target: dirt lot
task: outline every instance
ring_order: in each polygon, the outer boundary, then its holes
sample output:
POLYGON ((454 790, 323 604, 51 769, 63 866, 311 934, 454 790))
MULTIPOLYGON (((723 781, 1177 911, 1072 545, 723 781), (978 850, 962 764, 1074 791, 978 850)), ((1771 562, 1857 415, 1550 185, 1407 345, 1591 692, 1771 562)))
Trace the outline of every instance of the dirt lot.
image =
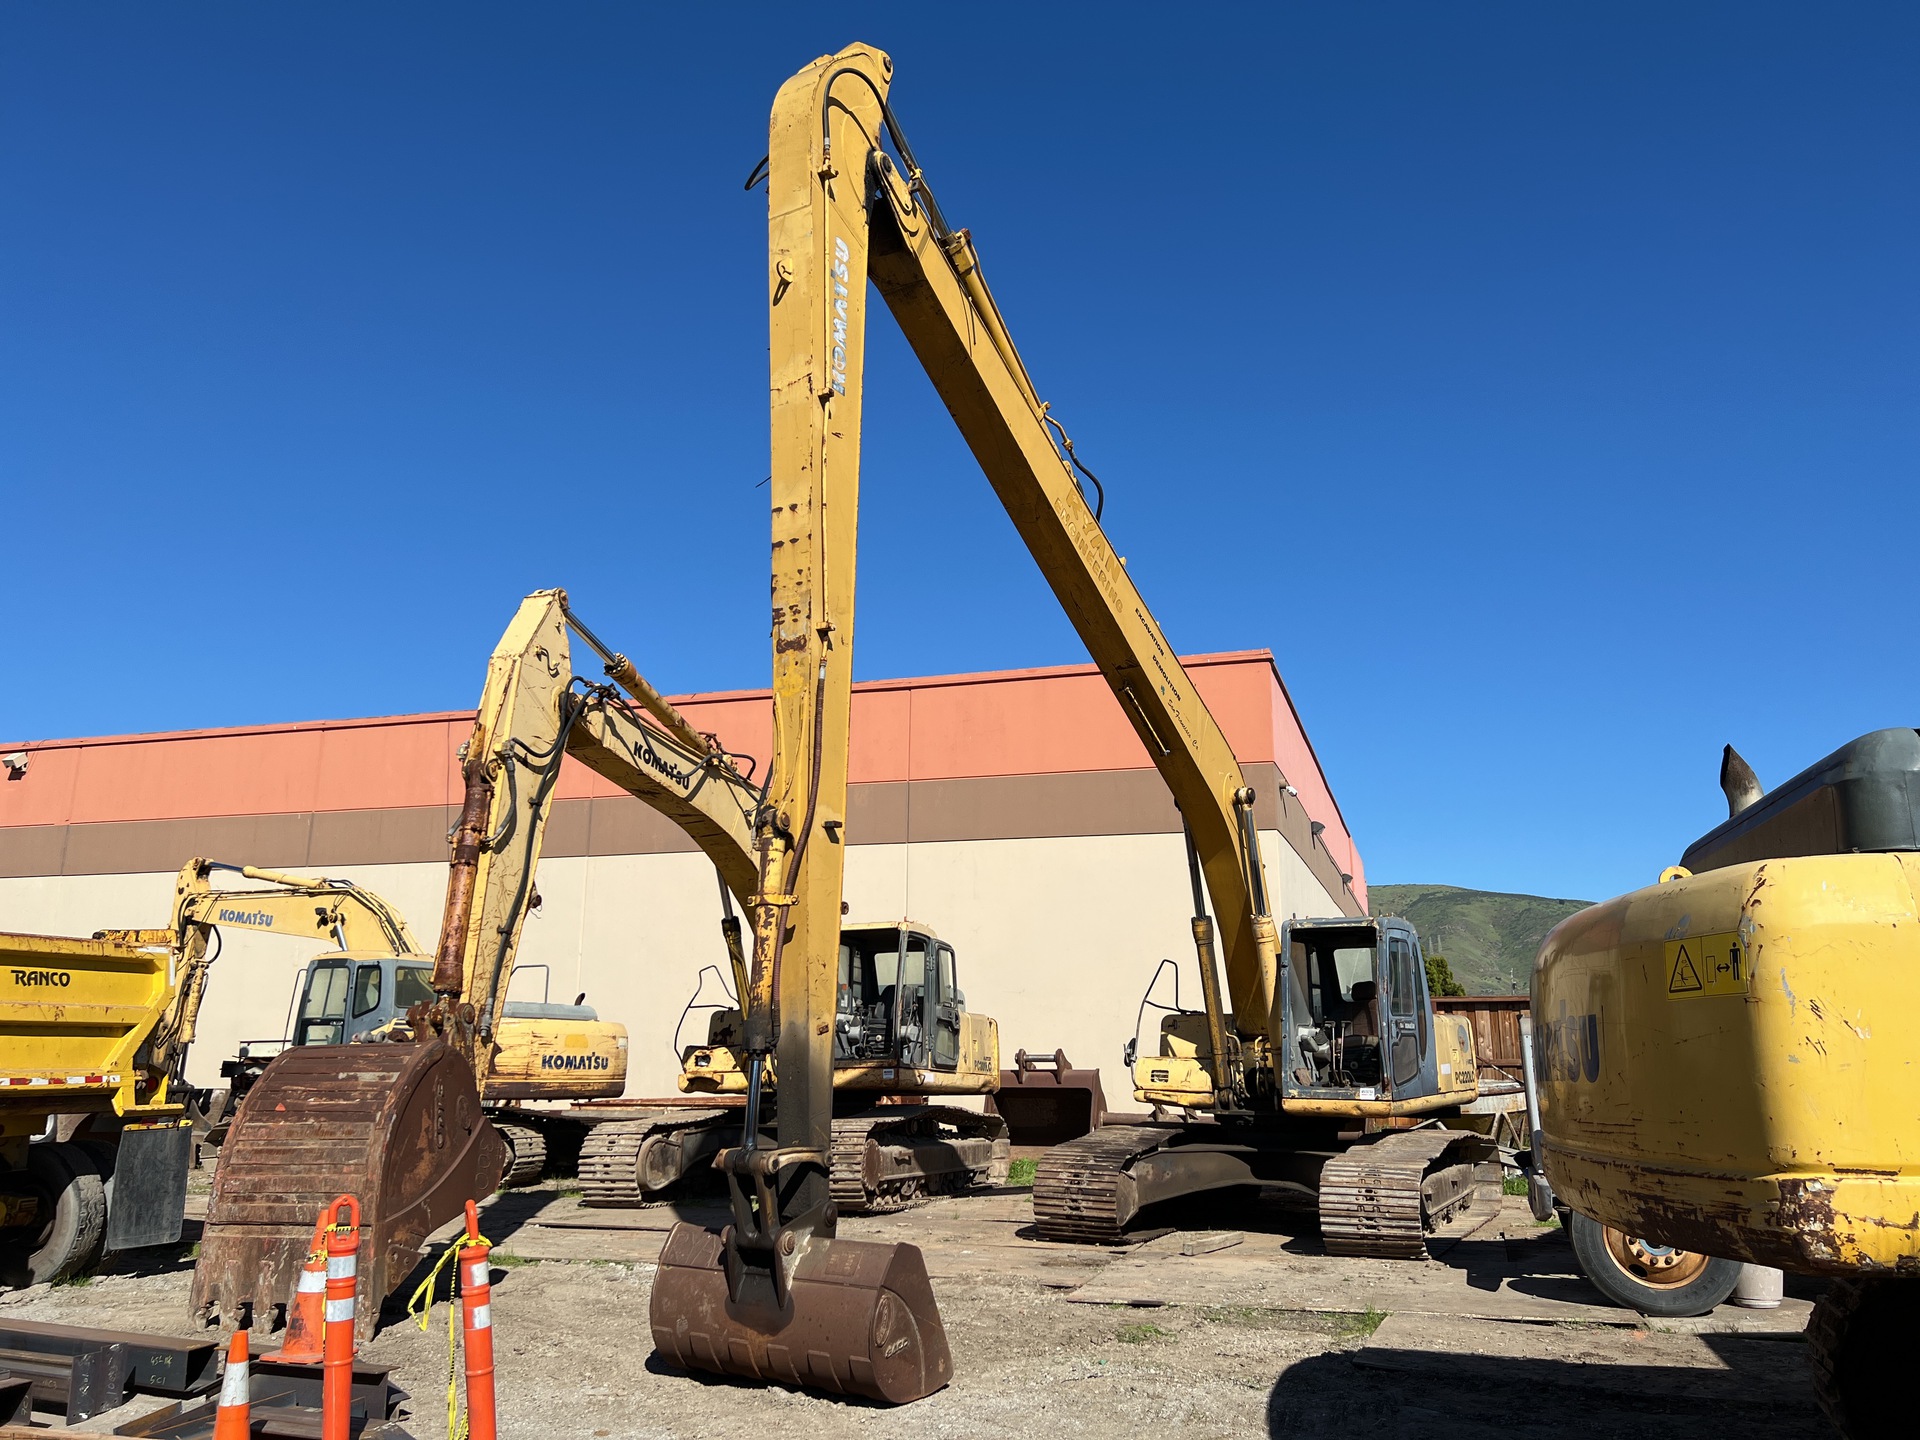
MULTIPOLYGON (((1704 1421, 1716 1430, 1764 1429, 1775 1440, 1830 1436, 1810 1396, 1801 1331, 1811 1292, 1797 1291, 1777 1313, 1725 1309, 1703 1320, 1651 1326, 1608 1306, 1577 1276, 1563 1236, 1533 1223, 1517 1200, 1456 1225, 1423 1263, 1333 1259, 1287 1214, 1247 1202, 1160 1218, 1173 1231, 1120 1249, 1042 1244, 1026 1237, 1031 1203, 1020 1189, 844 1223, 856 1238, 916 1240, 925 1250, 954 1354, 956 1381, 945 1392, 899 1411, 673 1372, 654 1359, 646 1320, 653 1261, 675 1213, 718 1219, 707 1203, 619 1212, 586 1212, 561 1189, 504 1194, 488 1208, 484 1228, 498 1246, 494 1308, 505 1436, 659 1437, 745 1433, 748 1424, 815 1436, 1098 1436, 1155 1431, 1186 1436, 1312 1436, 1361 1431, 1377 1437, 1695 1437, 1704 1421), (1182 1255, 1199 1231, 1243 1238, 1204 1255, 1182 1255)), ((0 1306, 44 1320, 191 1334, 185 1304, 191 1263, 184 1253, 142 1271, 0 1297, 0 1306)), ((413 1393, 406 1433, 443 1437, 447 1339, 443 1306, 426 1332, 391 1316, 366 1351, 413 1393)), ((87 1423, 100 1431, 155 1405, 139 1401, 87 1423)))

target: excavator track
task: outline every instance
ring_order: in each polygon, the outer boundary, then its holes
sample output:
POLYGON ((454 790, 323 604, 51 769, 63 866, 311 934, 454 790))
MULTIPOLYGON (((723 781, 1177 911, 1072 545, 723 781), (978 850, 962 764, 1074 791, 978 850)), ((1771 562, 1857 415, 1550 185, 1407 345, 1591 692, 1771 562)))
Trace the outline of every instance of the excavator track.
POLYGON ((1038 1163, 1032 1195, 1037 1228, 1043 1239, 1077 1243, 1112 1243, 1119 1240, 1137 1208, 1131 1180, 1124 1174, 1130 1165, 1182 1133, 1178 1128, 1115 1124, 1046 1151, 1038 1163))
POLYGON ((1472 1132, 1425 1129, 1388 1133, 1327 1160, 1319 1177, 1319 1211, 1323 1240, 1329 1254, 1398 1259, 1424 1258, 1426 1232, 1474 1201, 1476 1170, 1490 1143, 1472 1132))
MULTIPOLYGON (((933 1195, 959 1193, 978 1183, 1000 1183, 1007 1173, 1009 1158, 1005 1122, 1000 1117, 952 1107, 887 1107, 832 1122, 831 1195, 843 1214, 892 1211, 933 1195)), ((643 1205, 686 1172, 683 1156, 720 1148, 705 1133, 718 1126, 725 1130, 724 1143, 734 1143, 740 1112, 736 1109, 679 1110, 654 1118, 604 1122, 593 1127, 581 1151, 579 1173, 583 1205, 598 1208, 629 1208, 643 1205), (648 1152, 649 1143, 676 1139, 691 1147, 680 1155, 648 1152), (642 1173, 651 1169, 653 1183, 642 1173)))
POLYGON ((548 1159, 546 1139, 538 1129, 496 1121, 495 1128, 508 1147, 508 1166, 501 1182, 503 1189, 536 1184, 544 1175, 548 1159))
POLYGON ((652 1140, 664 1139, 720 1123, 738 1129, 738 1110, 716 1108, 677 1110, 651 1118, 604 1122, 593 1126, 581 1147, 578 1172, 582 1205, 601 1208, 633 1208, 644 1204, 663 1187, 643 1185, 641 1177, 642 1150, 652 1140))
POLYGON ((923 1198, 963 1192, 978 1183, 997 1184, 1005 1180, 1010 1161, 1006 1122, 1001 1117, 947 1106, 881 1107, 860 1115, 832 1121, 831 1196, 842 1214, 887 1212, 902 1209, 923 1198))

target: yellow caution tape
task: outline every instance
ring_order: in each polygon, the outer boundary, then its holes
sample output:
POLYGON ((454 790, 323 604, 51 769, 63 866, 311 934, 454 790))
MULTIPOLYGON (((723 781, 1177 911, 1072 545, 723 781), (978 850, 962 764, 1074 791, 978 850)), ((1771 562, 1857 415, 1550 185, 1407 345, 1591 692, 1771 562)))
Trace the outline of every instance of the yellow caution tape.
POLYGON ((449 1278, 448 1319, 447 1434, 450 1440, 466 1440, 468 1433, 467 1418, 460 1411, 458 1394, 459 1296, 457 1257, 465 1248, 492 1246, 486 1237, 470 1238, 462 1232, 444 1251, 410 1297, 407 1313, 410 1317, 417 1316, 420 1330, 424 1333, 428 1329, 433 1302, 432 1292, 441 1272, 455 1261, 455 1271, 449 1278))

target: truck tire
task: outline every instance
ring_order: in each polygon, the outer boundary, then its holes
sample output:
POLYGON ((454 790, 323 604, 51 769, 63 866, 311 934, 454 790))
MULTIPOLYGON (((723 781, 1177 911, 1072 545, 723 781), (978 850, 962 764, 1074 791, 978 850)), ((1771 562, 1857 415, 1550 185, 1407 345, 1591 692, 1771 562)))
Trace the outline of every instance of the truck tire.
POLYGON ((1741 1262, 1706 1256, 1631 1237, 1575 1211, 1571 1216, 1571 1238, 1576 1258, 1588 1278, 1611 1302, 1654 1318, 1674 1318, 1704 1315, 1731 1296, 1742 1270, 1741 1262))
POLYGON ((28 1232, 28 1238, 9 1242, 0 1269, 8 1283, 22 1286, 59 1281, 94 1268, 103 1255, 107 1207, 103 1178, 89 1153, 72 1142, 29 1145, 26 1172, 30 1186, 40 1200, 41 1214, 37 1227, 28 1232))
POLYGON ((1911 1386, 1904 1373, 1920 1334, 1920 1280, 1890 1276, 1856 1276, 1835 1281, 1816 1304, 1806 1332, 1817 1394, 1830 1421, 1843 1435, 1858 1440, 1900 1433, 1912 1420, 1911 1386))

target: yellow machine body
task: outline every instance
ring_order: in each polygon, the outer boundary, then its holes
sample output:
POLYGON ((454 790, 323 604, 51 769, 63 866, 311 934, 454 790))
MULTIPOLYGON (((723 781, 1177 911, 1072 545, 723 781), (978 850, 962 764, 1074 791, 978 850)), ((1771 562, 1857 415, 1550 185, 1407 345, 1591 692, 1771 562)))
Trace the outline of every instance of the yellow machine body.
MULTIPOLYGON (((1477 1065, 1471 1022, 1461 1017, 1435 1013, 1432 1018, 1439 1090, 1406 1098, 1396 1097, 1384 1086, 1375 1099, 1344 1097, 1335 1099, 1289 1096, 1282 1101, 1283 1112, 1292 1115, 1349 1116, 1372 1118, 1415 1116, 1455 1110, 1478 1099, 1477 1065)), ((1161 1020, 1159 1053, 1136 1059, 1132 1068, 1136 1100, 1143 1104, 1205 1109, 1218 1087, 1215 1067, 1211 1066, 1207 1016, 1200 1012, 1176 1012, 1161 1020)), ((1257 1069, 1270 1064, 1265 1039, 1243 1040, 1246 1052, 1243 1062, 1257 1069)))
POLYGON ((617 1022, 515 1017, 510 1009, 495 1031, 495 1050, 482 1090, 483 1100, 563 1100, 618 1097, 624 1093, 628 1058, 627 1028, 617 1022))
MULTIPOLYGON (((1000 1088, 997 1021, 965 1011, 961 1018, 960 1065, 955 1071, 845 1062, 835 1066, 832 1083, 836 1092, 857 1091, 921 1096, 994 1095, 1000 1088)), ((678 1087, 685 1094, 745 1095, 747 1087, 743 1057, 736 1047, 744 1020, 737 1009, 717 1013, 711 1025, 710 1044, 686 1048, 678 1087), (723 1034, 733 1038, 716 1042, 712 1038, 723 1034)), ((775 1077, 778 1068, 770 1063, 767 1073, 775 1077)))
POLYGON ((1535 963, 1534 1011, 1547 1175, 1555 1192, 1576 1210, 1622 1230, 1691 1250, 1814 1274, 1920 1266, 1920 873, 1920 854, 1813 855, 1733 865, 1646 888, 1581 911, 1553 930, 1535 963))
POLYGON ((108 1112, 125 1118, 180 1114, 180 1107, 167 1105, 168 1077, 149 1068, 143 1052, 167 1015, 176 994, 178 975, 168 930, 110 932, 93 939, 0 933, 0 1140, 21 1140, 42 1132, 50 1115, 108 1112))

